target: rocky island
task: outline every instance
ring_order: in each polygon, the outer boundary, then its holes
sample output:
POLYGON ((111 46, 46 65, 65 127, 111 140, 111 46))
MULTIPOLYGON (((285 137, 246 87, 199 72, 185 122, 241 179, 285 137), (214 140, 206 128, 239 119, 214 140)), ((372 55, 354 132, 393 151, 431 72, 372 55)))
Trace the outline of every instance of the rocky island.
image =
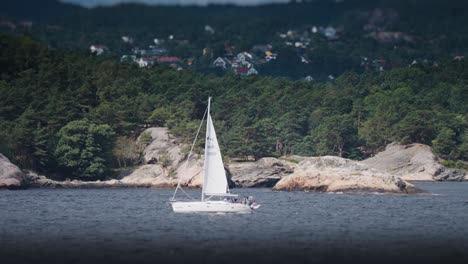
POLYGON ((295 191, 300 190, 326 192, 368 192, 391 193, 419 193, 423 191, 417 189, 411 184, 392 174, 375 170, 364 164, 364 163, 338 157, 330 156, 324 156, 322 157, 313 157, 307 158, 300 162, 293 173, 281 179, 272 189, 276 190, 295 191))
MULTIPOLYGON (((313 157, 301 157, 297 156, 276 158, 268 157, 249 162, 227 162, 226 167, 231 187, 268 187, 274 190, 295 191, 301 190, 308 191, 331 192, 370 192, 410 194, 423 192, 407 181, 418 181, 466 180, 464 171, 449 169, 440 164, 429 146, 420 144, 402 145, 394 143, 387 146, 386 150, 366 160, 360 162, 333 156, 313 157)), ((0 188, 14 189, 30 187, 43 188, 98 188, 143 187, 174 188, 180 179, 181 185, 190 188, 201 188, 203 161, 200 155, 194 153, 187 164, 186 159, 187 154, 183 154, 185 146, 172 137, 167 128, 159 127, 152 127, 144 131, 151 135, 151 140, 143 152, 144 164, 134 169, 123 172, 116 178, 102 181, 82 181, 76 180, 56 181, 29 171, 23 172, 5 157, 0 154, 0 188)))

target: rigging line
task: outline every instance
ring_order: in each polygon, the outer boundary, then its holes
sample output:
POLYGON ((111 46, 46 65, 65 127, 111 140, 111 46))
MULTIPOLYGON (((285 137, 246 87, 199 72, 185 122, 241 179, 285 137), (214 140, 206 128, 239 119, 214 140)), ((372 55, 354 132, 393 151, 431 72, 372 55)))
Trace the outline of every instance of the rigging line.
MULTIPOLYGON (((192 197, 186 192, 185 191, 181 186, 180 189, 184 194, 190 198, 190 199, 194 200, 196 200, 192 197)), ((195 176, 201 172, 202 170, 198 172, 190 177, 190 180, 195 176)))
MULTIPOLYGON (((202 120, 197 131, 195 139, 194 139, 190 150, 185 164, 185 170, 188 166, 188 165, 193 149, 197 139, 200 131, 203 124, 203 122, 207 113, 208 109, 206 109, 203 116, 202 120)), ((178 183, 172 198, 171 200, 174 201, 177 191, 180 188, 189 198, 194 199, 184 191, 180 185, 181 181, 181 177, 179 177, 178 183)))

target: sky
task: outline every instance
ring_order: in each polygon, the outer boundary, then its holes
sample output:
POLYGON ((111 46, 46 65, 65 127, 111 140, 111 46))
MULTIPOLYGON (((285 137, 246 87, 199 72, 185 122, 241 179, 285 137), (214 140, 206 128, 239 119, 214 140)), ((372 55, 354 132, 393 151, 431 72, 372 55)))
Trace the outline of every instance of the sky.
POLYGON ((72 3, 79 4, 86 7, 92 7, 100 5, 111 5, 120 3, 125 2, 134 2, 152 4, 175 5, 196 5, 219 4, 225 4, 248 5, 254 5, 270 3, 282 3, 289 2, 289 0, 60 0, 63 2, 67 2, 72 3))

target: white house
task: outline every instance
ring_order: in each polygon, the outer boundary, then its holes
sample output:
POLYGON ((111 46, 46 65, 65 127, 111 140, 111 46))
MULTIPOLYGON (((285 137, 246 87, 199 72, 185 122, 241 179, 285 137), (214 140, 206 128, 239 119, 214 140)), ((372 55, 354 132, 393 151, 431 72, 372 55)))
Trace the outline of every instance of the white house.
POLYGON ((141 58, 136 61, 136 62, 139 67, 147 67, 149 64, 150 63, 146 60, 142 58, 141 58))
POLYGON ((214 62, 213 60, 213 65, 216 67, 220 67, 226 69, 229 64, 229 61, 228 63, 227 59, 220 57, 218 57, 214 62))
POLYGON ((136 56, 134 55, 122 55, 121 59, 119 60, 122 62, 136 62, 136 56))
POLYGON ((145 67, 149 65, 148 61, 147 61, 142 58, 141 58, 136 61, 139 67, 145 67))
POLYGON ((236 57, 237 61, 242 62, 246 60, 246 56, 242 53, 238 53, 236 57))
POLYGON ((123 42, 131 44, 134 42, 133 38, 127 36, 123 36, 121 37, 123 41, 123 42))
POLYGON ((304 44, 301 42, 295 42, 294 45, 296 48, 299 47, 304 47, 304 44))
POLYGON ((335 27, 329 26, 325 28, 323 32, 324 36, 328 38, 330 40, 337 39, 336 33, 337 33, 336 29, 334 28, 335 27))
POLYGON ((95 53, 96 55, 100 55, 107 51, 109 49, 106 46, 102 45, 91 45, 90 48, 91 53, 95 53))
POLYGON ((311 76, 309 75, 305 77, 305 80, 309 82, 314 81, 314 78, 311 76))
POLYGON ((216 33, 215 32, 215 30, 209 25, 205 25, 204 30, 209 33, 212 34, 216 33))

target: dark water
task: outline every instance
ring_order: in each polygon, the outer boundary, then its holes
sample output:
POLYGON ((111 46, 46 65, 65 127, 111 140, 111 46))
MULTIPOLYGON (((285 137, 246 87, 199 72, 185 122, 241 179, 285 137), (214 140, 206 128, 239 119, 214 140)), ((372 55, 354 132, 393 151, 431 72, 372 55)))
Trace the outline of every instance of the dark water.
MULTIPOLYGON (((172 196, 172 190, 146 189, 36 189, 21 191, 0 191, 0 263, 164 263, 168 262, 191 263, 416 263, 468 263, 468 183, 421 183, 417 186, 430 191, 434 195, 363 195, 329 194, 294 192, 273 192, 268 189, 235 189, 234 192, 244 195, 253 195, 262 207, 250 215, 211 215, 173 214, 167 200, 172 196)), ((190 194, 198 195, 200 191, 194 190, 190 194)))

